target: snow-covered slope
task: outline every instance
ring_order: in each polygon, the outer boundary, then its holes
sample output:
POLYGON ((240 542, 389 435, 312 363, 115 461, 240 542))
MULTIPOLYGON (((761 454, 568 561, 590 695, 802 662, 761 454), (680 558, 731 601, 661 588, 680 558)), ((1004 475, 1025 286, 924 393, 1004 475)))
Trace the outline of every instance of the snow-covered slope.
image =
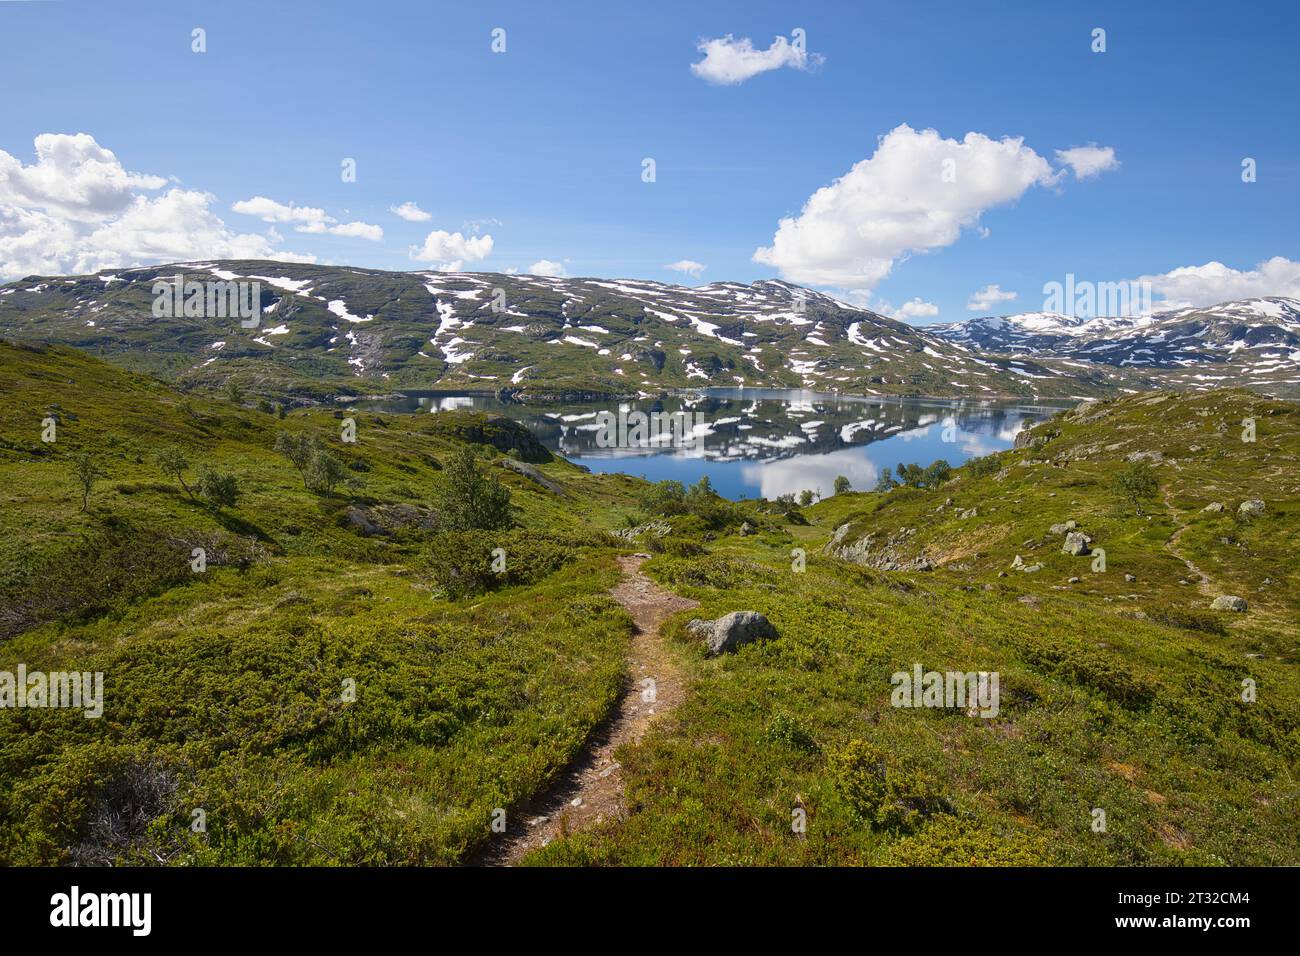
POLYGON ((1224 385, 1243 385, 1278 395, 1300 394, 1300 301, 1279 296, 1220 303, 1214 306, 1163 311, 1141 318, 1116 317, 1087 320, 1042 313, 980 318, 957 324, 928 327, 927 331, 948 341, 983 350, 1045 358, 1049 356, 1156 375, 1173 387, 1203 389, 1224 385))

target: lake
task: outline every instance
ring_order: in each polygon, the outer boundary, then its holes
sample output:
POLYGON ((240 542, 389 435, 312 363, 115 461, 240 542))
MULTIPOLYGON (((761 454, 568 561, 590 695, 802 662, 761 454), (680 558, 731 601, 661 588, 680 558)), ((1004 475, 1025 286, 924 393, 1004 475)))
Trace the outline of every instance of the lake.
POLYGON ((416 395, 352 403, 351 407, 373 411, 427 413, 466 408, 506 415, 522 422, 550 449, 597 472, 620 472, 655 480, 674 479, 689 485, 707 474, 716 490, 728 498, 776 496, 808 489, 830 496, 836 476, 846 476, 855 490, 871 490, 883 468, 914 462, 923 466, 942 458, 955 467, 969 458, 1011 447, 1019 430, 1074 403, 1024 403, 982 400, 910 399, 850 396, 802 390, 736 388, 706 389, 654 399, 555 405, 504 404, 491 395, 416 395))

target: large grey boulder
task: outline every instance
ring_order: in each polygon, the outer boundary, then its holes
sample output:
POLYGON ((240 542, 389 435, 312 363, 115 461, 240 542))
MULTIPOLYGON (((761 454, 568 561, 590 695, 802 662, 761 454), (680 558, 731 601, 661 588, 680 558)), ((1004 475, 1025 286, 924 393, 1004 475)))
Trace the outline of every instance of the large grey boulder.
POLYGON ((1215 610, 1227 610, 1237 612, 1245 612, 1248 608, 1247 602, 1241 597, 1228 595, 1224 596, 1216 597, 1211 604, 1211 608, 1215 610))
POLYGON ((1075 531, 1067 534, 1062 549, 1064 553, 1072 555, 1086 555, 1090 553, 1090 546, 1092 539, 1084 533, 1075 531))
POLYGON ((1238 508, 1238 514, 1247 517, 1251 517, 1261 515, 1265 512, 1266 506, 1264 501, 1256 498, 1243 501, 1238 508))
POLYGON ((732 651, 741 645, 762 639, 779 638, 779 633, 763 614, 755 611, 735 611, 711 621, 700 619, 691 620, 687 625, 688 631, 704 640, 708 655, 712 656, 732 651))
POLYGON ((1224 511, 1224 504, 1220 502, 1212 502, 1206 505, 1202 510, 1203 512, 1212 513, 1220 513, 1224 511))

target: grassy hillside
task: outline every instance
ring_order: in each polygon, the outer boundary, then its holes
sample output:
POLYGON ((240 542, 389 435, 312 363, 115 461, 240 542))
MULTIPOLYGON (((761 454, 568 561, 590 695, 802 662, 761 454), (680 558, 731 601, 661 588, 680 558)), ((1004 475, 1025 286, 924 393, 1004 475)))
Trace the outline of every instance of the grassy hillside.
POLYGON ((943 488, 835 496, 806 512, 812 523, 711 542, 708 555, 660 558, 646 567, 664 583, 700 601, 703 618, 746 607, 766 613, 783 636, 708 660, 683 627, 675 635, 694 682, 671 726, 625 758, 635 812, 626 821, 552 845, 532 858, 536 863, 817 864, 1294 864, 1300 861, 1297 767, 1300 758, 1299 583, 1294 549, 1300 410, 1235 390, 1194 397, 1151 395, 1085 407, 1037 426, 1018 449, 960 470, 943 488), (956 711, 891 707, 889 675, 920 664, 927 670, 1000 671, 1002 710, 990 721, 956 711), (1157 453, 1157 490, 1139 514, 1112 486, 1133 452, 1157 453), (1068 556, 1048 525, 1074 519, 1108 555, 1105 573, 1091 571, 1096 556, 1068 556), (938 565, 931 573, 889 573, 862 564, 925 554, 938 565), (1210 611, 1212 596, 1246 597, 1248 612, 1210 611), (874 546, 853 563, 833 555, 874 533, 874 546), (1259 495, 1266 503, 1262 516, 1238 517, 1239 502, 1259 495), (880 806, 913 810, 910 819, 878 820, 880 806), (1240 441, 1242 418, 1257 420, 1257 442, 1240 441), (806 572, 792 571, 796 546, 809 553, 806 572), (1017 553, 1038 572, 1006 571, 1017 553), (1254 703, 1241 700, 1246 678, 1258 686, 1254 703), (806 814, 805 833, 791 828, 796 810, 806 814), (1097 808, 1106 811, 1106 832, 1094 830, 1097 808), (1200 510, 1214 500, 1227 504, 1220 514, 1200 510))
MULTIPOLYGON (((306 491, 291 465, 271 450, 280 429, 336 436, 341 422, 324 413, 276 417, 183 397, 155 382, 61 348, 33 350, 0 345, 0 472, 3 476, 2 578, 6 607, 31 610, 0 640, 0 670, 91 670, 105 673, 105 716, 91 721, 77 712, 29 709, 0 711, 0 859, 7 863, 104 862, 118 857, 148 862, 425 863, 453 862, 486 833, 491 811, 535 790, 575 753, 618 691, 629 621, 604 591, 617 579, 611 549, 561 499, 524 477, 497 467, 513 496, 519 530, 491 536, 521 562, 560 570, 467 603, 439 597, 421 554, 426 534, 414 526, 366 537, 348 520, 359 509, 420 505, 441 465, 460 445, 447 431, 492 438, 472 416, 358 417, 356 445, 331 444, 366 480, 364 492, 327 497, 306 491), (183 445, 195 458, 236 470, 245 491, 237 507, 217 511, 195 504, 151 462, 162 443, 183 445), (108 474, 92 493, 87 513, 69 478, 69 458, 88 446, 101 450, 108 474), (49 413, 59 419, 56 443, 40 442, 41 420, 49 413), (207 548, 210 565, 200 575, 189 568, 192 546, 207 548), (194 809, 206 811, 209 831, 201 837, 187 830, 194 809), (345 680, 355 683, 355 702, 344 702, 345 680)), ((592 479, 569 465, 539 464, 590 503, 614 501, 623 482, 592 479)), ((485 472, 498 450, 474 444, 485 472)))
POLYGON ((610 596, 620 553, 652 550, 646 569, 666 588, 702 603, 670 621, 668 635, 689 683, 683 703, 619 758, 628 784, 628 817, 559 840, 526 858, 529 863, 1247 864, 1300 862, 1296 775, 1300 751, 1295 481, 1300 425, 1295 408, 1243 392, 1140 396, 1082 407, 1036 427, 1016 449, 960 469, 941 488, 841 494, 809 508, 649 492, 639 479, 593 475, 549 455, 515 424, 471 414, 355 416, 357 442, 342 442, 342 414, 297 410, 285 417, 197 397, 71 349, 0 346, 0 669, 103 671, 106 709, 97 721, 68 710, 0 709, 0 863, 457 863, 489 839, 493 808, 512 808, 545 787, 581 749, 622 689, 630 619, 610 596), (890 706, 890 674, 920 664, 928 670, 999 671, 1002 707, 996 719, 890 706), (440 490, 468 447, 475 468, 510 490, 513 529, 454 531, 440 490), (747 608, 768 615, 781 637, 709 659, 685 622, 747 608), (275 444, 280 434, 314 436, 342 468, 332 493, 311 489, 275 444), (233 506, 193 497, 155 461, 167 446, 185 451, 191 490, 203 466, 238 476, 240 495, 233 506), (1106 571, 1092 571, 1093 555, 1067 555, 1049 525, 1072 520, 1107 552, 1106 571), (1128 500, 1114 486, 1136 452, 1152 471, 1154 492, 1128 500), (103 468, 85 509, 72 475, 83 452, 103 468), (492 547, 504 548, 510 573, 475 587, 474 575, 492 547), (1209 610, 1217 595, 1244 597, 1246 612, 1209 610), (881 569, 924 556, 935 570, 909 573, 881 569), (1243 417, 1256 419, 1256 442, 1240 442, 1243 417), (1263 513, 1238 516, 1238 504, 1257 497, 1263 513), (190 569, 194 547, 208 554, 206 571, 190 569), (660 530, 608 534, 654 521, 660 530), (40 440, 51 417, 58 440, 40 440), (1259 696, 1240 699, 1248 677, 1259 696))

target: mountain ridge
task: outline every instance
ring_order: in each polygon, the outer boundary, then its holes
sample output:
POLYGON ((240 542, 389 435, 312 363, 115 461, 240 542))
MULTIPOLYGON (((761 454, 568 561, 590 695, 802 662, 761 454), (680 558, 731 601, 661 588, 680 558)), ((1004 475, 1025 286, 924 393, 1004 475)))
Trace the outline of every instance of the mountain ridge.
MULTIPOLYGON (((39 340, 72 345, 189 388, 235 387, 260 396, 300 403, 409 391, 491 391, 515 400, 631 396, 702 387, 795 387, 870 396, 1022 398, 1084 398, 1165 387, 1201 387, 1187 367, 1123 361, 1118 353, 1094 352, 1096 336, 1061 336, 1050 318, 1030 337, 987 338, 949 326, 916 327, 778 279, 682 286, 648 280, 554 277, 489 273, 404 272, 253 260, 208 260, 56 277, 29 276, 0 288, 0 335, 20 341, 39 340), (257 327, 245 328, 225 315, 154 316, 155 286, 180 275, 192 282, 257 282, 261 315, 257 327)), ((1274 386, 1283 394, 1298 383, 1285 380, 1293 362, 1288 357, 1259 380, 1238 360, 1213 385, 1274 386)), ((1128 351, 1139 356, 1145 344, 1138 339, 1128 351)))

